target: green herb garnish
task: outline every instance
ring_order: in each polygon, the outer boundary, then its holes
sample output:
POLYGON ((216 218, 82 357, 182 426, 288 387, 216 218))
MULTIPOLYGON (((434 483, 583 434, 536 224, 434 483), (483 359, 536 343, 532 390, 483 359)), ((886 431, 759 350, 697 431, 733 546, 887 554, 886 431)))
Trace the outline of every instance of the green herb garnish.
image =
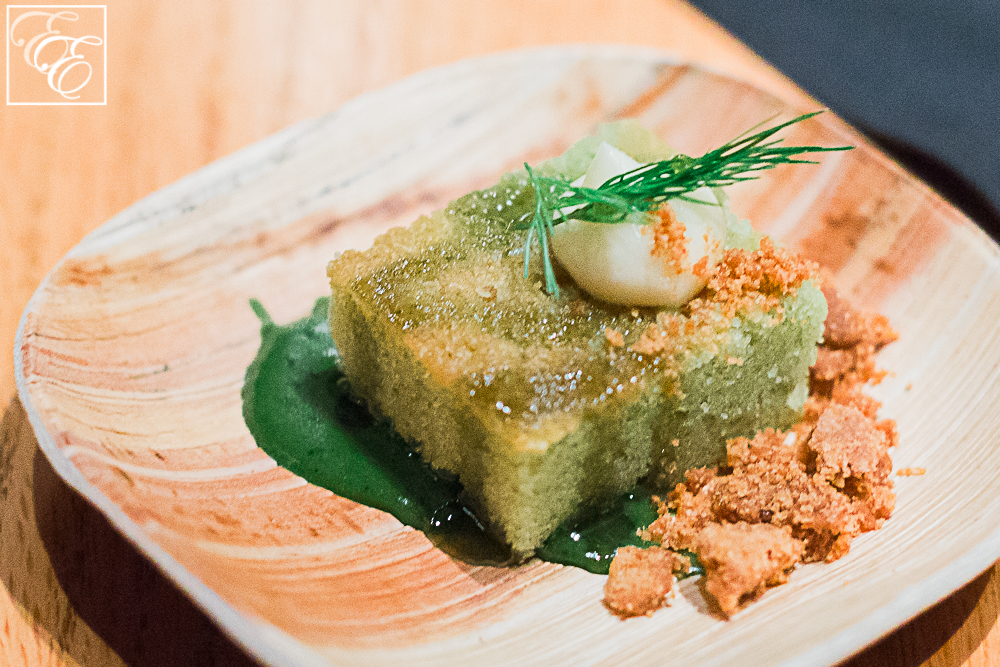
POLYGON ((525 163, 528 176, 535 193, 536 202, 534 216, 529 224, 524 250, 524 278, 529 276, 530 248, 536 237, 540 243, 547 291, 557 297, 559 293, 549 251, 550 241, 555 226, 570 219, 609 224, 637 221, 669 199, 677 198, 698 203, 707 203, 688 197, 691 193, 703 187, 722 187, 760 177, 756 173, 783 164, 816 164, 813 160, 800 159, 796 156, 808 153, 850 150, 850 146, 836 147, 798 146, 778 147, 782 139, 771 139, 776 133, 789 126, 811 118, 823 112, 819 111, 804 115, 749 136, 761 123, 724 145, 697 158, 680 154, 668 160, 647 164, 613 178, 596 188, 574 186, 564 178, 539 176, 525 163))

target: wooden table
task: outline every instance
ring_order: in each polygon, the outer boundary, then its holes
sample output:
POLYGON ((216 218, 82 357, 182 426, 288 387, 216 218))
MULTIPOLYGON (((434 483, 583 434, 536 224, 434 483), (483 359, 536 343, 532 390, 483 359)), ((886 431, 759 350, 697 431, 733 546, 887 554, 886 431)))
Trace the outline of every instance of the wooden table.
MULTIPOLYGON (((194 170, 297 121, 330 111, 354 96, 426 68, 505 49, 558 43, 607 42, 653 46, 754 82, 790 100, 813 104, 806 94, 700 13, 678 0, 422 0, 351 0, 278 3, 264 0, 218 0, 212 3, 109 0, 107 7, 107 106, 4 106, 0 112, 0 347, 11 350, 20 314, 42 277, 81 237, 135 201, 194 170)), ((249 660, 47 468, 15 393, 10 353, 0 356, 0 405, 9 402, 0 431, 0 661, 3 665, 62 665, 181 664, 186 656, 197 656, 201 664, 249 664, 249 660), (116 590, 136 590, 147 608, 108 606, 103 577, 113 577, 116 590), (87 526, 88 544, 75 547, 58 542, 58 525, 87 526)), ((1000 666, 999 579, 996 567, 853 659, 850 665, 1000 666)))

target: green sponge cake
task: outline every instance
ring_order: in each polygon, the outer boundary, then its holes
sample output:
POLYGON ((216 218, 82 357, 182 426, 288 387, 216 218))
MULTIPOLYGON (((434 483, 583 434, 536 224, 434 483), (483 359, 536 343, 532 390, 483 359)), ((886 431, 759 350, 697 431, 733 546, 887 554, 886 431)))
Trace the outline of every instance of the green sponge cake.
POLYGON ((585 194, 610 181, 600 170, 622 173, 634 164, 663 163, 674 155, 654 137, 631 122, 602 127, 600 136, 582 141, 564 155, 534 169, 506 175, 492 188, 470 194, 405 229, 390 230, 366 252, 349 251, 330 263, 332 335, 353 388, 377 414, 387 416, 432 466, 458 474, 469 503, 493 532, 507 541, 518 557, 528 557, 560 523, 579 509, 618 496, 644 476, 664 489, 680 479, 685 469, 724 461, 727 439, 791 424, 800 414, 827 307, 812 279, 812 267, 761 238, 730 213, 720 192, 705 187, 614 224, 572 219, 573 211, 555 212, 554 234, 537 233, 539 184, 564 183, 585 194), (651 284, 633 250, 614 256, 623 243, 646 243, 654 274, 651 284), (635 239, 602 238, 625 231, 635 239))

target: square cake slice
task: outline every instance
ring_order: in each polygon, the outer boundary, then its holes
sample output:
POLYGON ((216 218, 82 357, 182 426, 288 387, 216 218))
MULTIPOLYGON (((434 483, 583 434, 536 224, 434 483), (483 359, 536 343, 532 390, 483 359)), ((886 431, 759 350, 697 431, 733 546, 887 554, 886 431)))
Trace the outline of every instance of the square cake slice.
MULTIPOLYGON (((512 173, 490 189, 472 193, 406 228, 388 231, 365 252, 347 251, 327 267, 332 287, 330 329, 354 390, 376 414, 387 417, 432 466, 458 474, 468 502, 489 529, 510 544, 517 558, 529 557, 558 525, 582 507, 596 506, 628 490, 643 476, 664 490, 681 479, 685 469, 724 462, 727 439, 793 423, 801 412, 827 306, 812 278, 812 268, 755 233, 729 213, 725 252, 698 295, 679 309, 615 306, 589 297, 557 266, 558 298, 546 291, 540 270, 524 277, 525 220, 534 212, 534 192, 525 173, 512 173)), ((597 145, 590 139, 539 168, 572 179, 581 176, 597 145)), ((605 139, 645 161, 667 150, 652 139, 636 150, 636 129, 621 125, 602 130, 605 139)))

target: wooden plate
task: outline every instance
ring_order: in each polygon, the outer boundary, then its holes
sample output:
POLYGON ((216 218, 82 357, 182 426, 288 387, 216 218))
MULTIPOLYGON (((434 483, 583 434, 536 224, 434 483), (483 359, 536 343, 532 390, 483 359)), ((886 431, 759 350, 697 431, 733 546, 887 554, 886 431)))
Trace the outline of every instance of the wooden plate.
POLYGON ((859 538, 848 556, 832 565, 808 566, 728 623, 707 614, 695 581, 685 581, 671 609, 622 623, 600 605, 603 577, 536 561, 514 569, 466 566, 435 550, 422 534, 377 511, 346 501, 281 469, 256 446, 241 417, 240 387, 259 343, 259 324, 247 302, 256 297, 281 323, 302 317, 326 290, 325 263, 340 249, 365 246, 381 231, 444 205, 450 198, 494 182, 503 171, 556 154, 603 121, 636 115, 684 153, 698 154, 775 115, 786 119, 803 112, 746 83, 668 60, 656 52, 615 47, 563 47, 497 55, 433 70, 353 101, 329 116, 300 124, 209 166, 127 209, 82 241, 44 280, 24 313, 15 350, 19 393, 51 464, 250 653, 273 665, 421 664, 833 664, 965 583, 1000 557, 1000 410, 1000 252, 984 233, 829 113, 789 130, 787 143, 858 144, 857 150, 826 155, 819 166, 782 168, 732 190, 735 209, 762 229, 834 270, 841 291, 889 316, 902 336, 881 357, 893 375, 877 388, 885 416, 898 419, 902 444, 894 456, 897 467, 925 467, 926 476, 897 478, 898 510, 883 530, 859 538))

